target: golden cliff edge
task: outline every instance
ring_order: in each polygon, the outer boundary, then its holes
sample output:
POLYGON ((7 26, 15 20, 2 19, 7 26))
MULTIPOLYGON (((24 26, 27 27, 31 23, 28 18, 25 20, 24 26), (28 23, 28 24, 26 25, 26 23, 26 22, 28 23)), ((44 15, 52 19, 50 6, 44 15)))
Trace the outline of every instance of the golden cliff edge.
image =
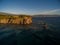
POLYGON ((32 22, 32 16, 22 15, 0 15, 0 25, 1 23, 4 24, 31 24, 32 22))

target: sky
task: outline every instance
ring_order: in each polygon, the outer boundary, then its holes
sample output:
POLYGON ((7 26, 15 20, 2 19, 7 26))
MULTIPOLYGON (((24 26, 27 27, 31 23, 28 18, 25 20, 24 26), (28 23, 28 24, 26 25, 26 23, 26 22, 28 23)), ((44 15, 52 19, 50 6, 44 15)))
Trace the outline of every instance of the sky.
POLYGON ((15 14, 27 14, 31 15, 38 14, 60 14, 60 0, 0 0, 0 12, 3 12, 15 14))

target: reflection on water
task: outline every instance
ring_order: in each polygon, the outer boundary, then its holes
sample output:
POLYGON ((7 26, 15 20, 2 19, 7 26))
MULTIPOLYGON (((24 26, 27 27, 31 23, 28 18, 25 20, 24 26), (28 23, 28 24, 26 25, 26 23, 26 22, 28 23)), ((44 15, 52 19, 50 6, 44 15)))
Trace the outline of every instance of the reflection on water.
POLYGON ((37 24, 31 24, 31 25, 14 25, 14 24, 0 24, 0 45, 59 45, 60 44, 60 40, 59 39, 60 39, 60 28, 59 28, 60 27, 58 22, 57 23, 54 22, 54 23, 53 22, 51 23, 48 21, 47 23, 48 23, 48 29, 44 29, 42 28, 42 24, 37 23, 37 24), (48 22, 49 22, 49 23, 48 22), (57 23, 58 23, 58 24, 57 23))

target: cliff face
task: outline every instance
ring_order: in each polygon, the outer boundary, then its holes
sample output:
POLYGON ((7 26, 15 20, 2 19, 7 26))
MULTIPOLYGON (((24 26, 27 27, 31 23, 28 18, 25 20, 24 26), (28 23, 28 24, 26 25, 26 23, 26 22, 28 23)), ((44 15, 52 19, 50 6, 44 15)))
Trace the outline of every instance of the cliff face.
POLYGON ((20 17, 20 15, 16 16, 17 15, 13 16, 6 16, 8 15, 4 16, 3 15, 1 16, 0 14, 0 23, 9 24, 31 24, 32 22, 32 17, 30 16, 25 16, 21 15, 20 17))

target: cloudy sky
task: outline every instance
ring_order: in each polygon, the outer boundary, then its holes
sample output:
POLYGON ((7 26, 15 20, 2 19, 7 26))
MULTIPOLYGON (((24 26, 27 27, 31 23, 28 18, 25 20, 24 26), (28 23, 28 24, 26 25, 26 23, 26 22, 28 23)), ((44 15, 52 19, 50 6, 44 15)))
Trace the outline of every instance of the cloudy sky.
POLYGON ((0 0, 0 12, 3 12, 17 14, 60 14, 60 0, 0 0))

